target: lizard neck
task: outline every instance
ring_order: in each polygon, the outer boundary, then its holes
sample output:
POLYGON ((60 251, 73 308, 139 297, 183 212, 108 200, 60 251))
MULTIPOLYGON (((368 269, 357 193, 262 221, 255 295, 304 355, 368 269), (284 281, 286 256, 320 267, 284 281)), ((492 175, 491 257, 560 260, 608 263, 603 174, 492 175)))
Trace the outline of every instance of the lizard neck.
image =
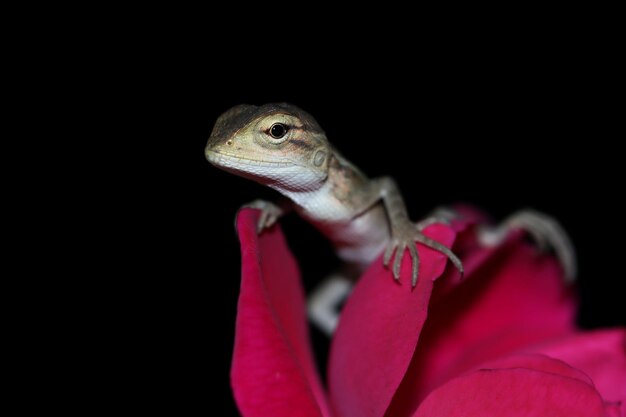
POLYGON ((292 201, 296 206, 296 207, 307 211, 316 200, 322 200, 327 198, 330 194, 330 183, 328 178, 320 184, 319 187, 313 189, 309 188, 300 190, 289 189, 285 189, 281 187, 276 187, 270 186, 292 201))
POLYGON ((296 211, 330 240, 340 259, 363 269, 378 256, 388 242, 390 234, 384 209, 380 204, 372 205, 372 193, 371 182, 353 165, 338 154, 333 154, 329 163, 328 176, 321 186, 313 190, 288 191, 278 190, 293 202, 296 211))
POLYGON ((359 170, 337 153, 333 152, 330 157, 328 175, 315 188, 299 189, 286 189, 278 187, 273 187, 292 201, 301 215, 313 222, 339 222, 350 221, 359 209, 356 195, 364 191, 368 180, 359 170))

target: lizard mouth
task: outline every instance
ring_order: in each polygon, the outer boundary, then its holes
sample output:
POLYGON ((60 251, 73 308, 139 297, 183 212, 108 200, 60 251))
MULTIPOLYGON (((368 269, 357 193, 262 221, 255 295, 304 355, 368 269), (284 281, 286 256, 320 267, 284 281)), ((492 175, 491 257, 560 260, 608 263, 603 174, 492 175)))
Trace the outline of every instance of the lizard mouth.
POLYGON ((284 167, 293 166, 294 164, 290 162, 280 161, 260 160, 238 156, 220 151, 208 150, 206 152, 206 157, 210 163, 223 167, 236 169, 237 167, 242 165, 258 167, 284 167))

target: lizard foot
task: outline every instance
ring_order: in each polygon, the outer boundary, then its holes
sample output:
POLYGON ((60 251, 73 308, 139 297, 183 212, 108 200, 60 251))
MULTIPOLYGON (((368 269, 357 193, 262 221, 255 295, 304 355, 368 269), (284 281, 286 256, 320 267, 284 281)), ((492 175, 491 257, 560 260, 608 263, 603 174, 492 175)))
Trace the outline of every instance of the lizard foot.
POLYGON ((334 274, 318 285, 308 298, 307 309, 310 320, 324 333, 330 337, 334 332, 338 324, 340 312, 340 305, 348 296, 352 288, 352 281, 346 277, 338 274, 334 274))
POLYGON ((527 232, 539 246, 540 250, 546 251, 553 248, 563 269, 565 278, 570 282, 575 279, 577 272, 576 258, 574 248, 568 235, 559 223, 553 218, 543 213, 538 212, 534 210, 526 209, 517 212, 505 219, 500 225, 493 227, 484 227, 479 230, 479 239, 484 246, 492 246, 500 244, 512 229, 521 229, 527 232))
POLYGON ((277 205, 271 202, 264 200, 255 200, 242 206, 242 208, 255 208, 261 210, 261 214, 258 221, 257 226, 257 233, 262 233, 266 229, 270 227, 275 224, 278 219, 284 214, 284 210, 277 205))
MULTIPOLYGON (((388 267, 392 257, 395 254, 392 271, 395 280, 399 281, 400 277, 400 269, 405 250, 408 249, 412 260, 412 287, 416 287, 419 271, 419 255, 417 250, 416 243, 421 243, 446 255, 459 271, 463 274, 464 269, 461 261, 451 250, 442 244, 426 236, 418 229, 420 225, 415 225, 409 222, 400 227, 393 228, 391 241, 387 247, 383 259, 384 265, 388 267)), ((427 219, 420 224, 425 224, 430 219, 427 219)), ((427 224, 434 223, 438 221, 433 221, 427 224)))

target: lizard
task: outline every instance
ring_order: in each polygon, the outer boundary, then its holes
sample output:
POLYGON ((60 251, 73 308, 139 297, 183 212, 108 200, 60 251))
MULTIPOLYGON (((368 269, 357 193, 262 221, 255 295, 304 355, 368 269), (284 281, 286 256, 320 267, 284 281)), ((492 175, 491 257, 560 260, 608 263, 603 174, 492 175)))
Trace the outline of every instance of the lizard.
MULTIPOLYGON (((346 266, 344 273, 353 282, 384 250, 383 261, 385 267, 391 268, 394 279, 399 283, 402 260, 407 250, 411 258, 411 286, 415 287, 419 277, 419 256, 417 242, 446 255, 455 267, 463 274, 463 263, 449 248, 425 235, 423 229, 434 222, 449 222, 451 215, 449 211, 429 217, 417 223, 410 220, 403 198, 396 183, 391 177, 369 178, 348 160, 331 144, 317 121, 308 113, 294 105, 283 103, 273 103, 260 106, 241 104, 230 109, 217 118, 205 149, 205 156, 210 163, 221 169, 270 187, 287 198, 280 204, 262 200, 256 200, 244 206, 262 210, 257 227, 258 234, 275 224, 280 217, 293 210, 315 227, 330 240, 339 258, 346 266)), ((554 223, 524 211, 520 216, 513 216, 499 229, 484 232, 485 241, 494 245, 494 240, 501 241, 507 229, 516 226, 532 229, 538 240, 556 242, 555 247, 562 250, 567 268, 572 269, 573 250, 559 228, 545 226, 554 223)), ((341 294, 350 288, 343 284, 341 294)), ((327 332, 332 332, 333 324, 327 326, 327 332)))

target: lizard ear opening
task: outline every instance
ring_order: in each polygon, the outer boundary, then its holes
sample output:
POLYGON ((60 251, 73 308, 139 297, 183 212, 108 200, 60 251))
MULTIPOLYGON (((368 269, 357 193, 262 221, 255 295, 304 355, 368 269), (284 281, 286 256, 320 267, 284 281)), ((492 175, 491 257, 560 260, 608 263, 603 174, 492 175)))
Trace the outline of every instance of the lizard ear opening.
POLYGON ((321 149, 315 152, 313 161, 315 166, 317 167, 321 167, 323 165, 327 158, 327 152, 328 151, 321 149))
POLYGON ((322 178, 326 178, 328 174, 329 164, 331 157, 331 153, 327 147, 323 146, 315 150, 312 154, 312 158, 311 160, 312 166, 318 173, 322 175, 322 178))

